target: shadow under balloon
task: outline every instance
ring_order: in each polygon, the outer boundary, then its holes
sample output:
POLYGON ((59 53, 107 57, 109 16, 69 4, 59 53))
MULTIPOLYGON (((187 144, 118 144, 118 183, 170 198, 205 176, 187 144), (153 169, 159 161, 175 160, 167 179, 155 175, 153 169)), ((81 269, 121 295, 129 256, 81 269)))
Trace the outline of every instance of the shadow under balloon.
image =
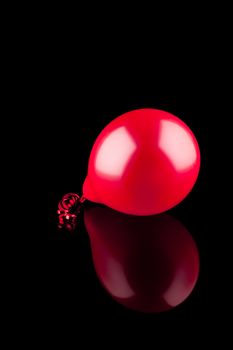
POLYGON ((181 222, 167 214, 143 217, 131 216, 117 212, 106 207, 97 206, 90 208, 85 208, 84 217, 85 223, 90 239, 94 265, 98 278, 108 293, 119 303, 131 309, 143 312, 154 313, 168 310, 182 303, 191 293, 197 281, 199 272, 199 256, 197 247, 191 235, 181 222))

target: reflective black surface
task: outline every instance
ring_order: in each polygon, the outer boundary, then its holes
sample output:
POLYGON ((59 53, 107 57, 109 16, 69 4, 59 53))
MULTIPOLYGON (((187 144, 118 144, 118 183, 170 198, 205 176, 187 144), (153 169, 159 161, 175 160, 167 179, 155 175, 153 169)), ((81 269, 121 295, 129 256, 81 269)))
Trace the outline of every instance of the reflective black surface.
POLYGON ((141 217, 125 215, 106 207, 97 206, 85 210, 84 217, 85 225, 90 238, 93 262, 97 276, 105 289, 117 302, 131 309, 148 313, 157 313, 172 309, 183 302, 190 294, 195 286, 199 275, 199 256, 198 249, 192 237, 183 224, 170 215, 164 214, 146 217, 141 217))
MULTIPOLYGON (((210 209, 214 202, 211 198, 210 143, 210 131, 212 120, 210 109, 212 98, 206 91, 207 77, 183 68, 183 75, 169 62, 167 69, 160 71, 159 62, 147 70, 147 65, 142 65, 139 70, 126 68, 119 73, 113 66, 107 73, 103 64, 104 78, 101 70, 93 66, 80 81, 78 75, 71 70, 68 78, 64 73, 59 78, 55 72, 49 76, 52 92, 45 96, 44 118, 50 120, 51 126, 46 125, 46 155, 48 159, 46 170, 47 195, 46 216, 47 226, 46 233, 41 233, 41 252, 39 264, 41 294, 45 311, 44 315, 49 319, 60 323, 65 322, 75 325, 81 322, 84 328, 90 330, 100 327, 103 335, 106 327, 110 327, 113 333, 118 335, 131 330, 135 337, 141 334, 145 335, 149 332, 153 338, 162 330, 169 335, 172 328, 179 336, 184 328, 188 328, 194 336, 206 331, 206 327, 214 318, 215 311, 213 304, 211 280, 215 282, 215 271, 213 267, 217 235, 210 228, 210 220, 213 216, 210 209), (77 226, 73 233, 57 229, 57 204, 64 194, 70 192, 81 194, 82 185, 87 173, 88 158, 94 141, 105 125, 120 114, 133 109, 147 107, 166 110, 180 117, 193 131, 199 143, 201 152, 201 166, 200 175, 193 190, 187 198, 175 208, 166 213, 181 223, 192 236, 199 252, 200 264, 199 276, 196 285, 189 297, 175 307, 165 312, 147 314, 124 306, 112 298, 105 290, 97 277, 92 253, 90 237, 85 226, 83 212, 79 216, 77 226), (198 83, 198 90, 193 86, 198 83), (71 323, 71 317, 76 320, 71 323)), ((95 204, 85 203, 85 208, 96 208, 95 204)))

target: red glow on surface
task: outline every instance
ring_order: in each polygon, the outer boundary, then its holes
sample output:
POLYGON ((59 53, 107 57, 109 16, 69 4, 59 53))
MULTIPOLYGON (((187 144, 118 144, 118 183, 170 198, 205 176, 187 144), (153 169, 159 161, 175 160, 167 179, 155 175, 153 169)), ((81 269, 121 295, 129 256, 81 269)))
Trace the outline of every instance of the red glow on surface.
POLYGON ((139 217, 122 214, 105 207, 96 206, 91 208, 87 208, 84 213, 85 225, 90 238, 94 265, 98 278, 108 293, 119 303, 134 310, 145 312, 159 312, 168 310, 182 303, 192 292, 197 282, 199 271, 199 256, 196 244, 189 232, 177 219, 167 214, 145 217, 139 217))

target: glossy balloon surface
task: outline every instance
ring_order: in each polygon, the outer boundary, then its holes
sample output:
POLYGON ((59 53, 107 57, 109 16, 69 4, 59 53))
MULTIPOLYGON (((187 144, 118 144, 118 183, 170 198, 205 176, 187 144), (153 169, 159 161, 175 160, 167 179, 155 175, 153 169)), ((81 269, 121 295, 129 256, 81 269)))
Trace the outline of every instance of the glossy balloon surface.
POLYGON ((91 152, 88 168, 88 174, 83 186, 84 197, 92 201, 104 204, 114 209, 124 213, 136 215, 151 215, 163 212, 173 207, 183 200, 191 190, 194 185, 198 175, 200 164, 200 154, 198 144, 193 134, 186 124, 172 114, 160 110, 150 109, 140 109, 126 113, 115 119, 105 127, 98 137, 91 152))
POLYGON ((109 294, 118 302, 129 308, 144 312, 159 312, 168 310, 180 304, 190 295, 197 281, 199 270, 199 257, 196 245, 192 237, 185 227, 176 219, 167 214, 145 217, 127 215, 114 211, 109 208, 98 206, 94 208, 85 208, 85 224, 90 237, 94 266, 100 281, 109 294))

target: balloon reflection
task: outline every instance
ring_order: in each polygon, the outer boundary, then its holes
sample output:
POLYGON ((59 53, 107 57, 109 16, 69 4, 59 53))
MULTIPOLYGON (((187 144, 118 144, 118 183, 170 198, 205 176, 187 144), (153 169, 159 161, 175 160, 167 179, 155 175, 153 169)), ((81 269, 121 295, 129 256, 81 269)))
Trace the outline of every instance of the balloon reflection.
POLYGON ((90 237, 94 266, 99 279, 104 287, 112 297, 120 303, 129 308, 144 312, 161 312, 172 308, 183 302, 191 293, 197 281, 199 270, 199 259, 197 247, 192 237, 185 227, 175 218, 167 214, 145 217, 130 216, 114 211, 110 208, 97 206, 92 208, 86 208, 84 213, 85 225, 90 237))

